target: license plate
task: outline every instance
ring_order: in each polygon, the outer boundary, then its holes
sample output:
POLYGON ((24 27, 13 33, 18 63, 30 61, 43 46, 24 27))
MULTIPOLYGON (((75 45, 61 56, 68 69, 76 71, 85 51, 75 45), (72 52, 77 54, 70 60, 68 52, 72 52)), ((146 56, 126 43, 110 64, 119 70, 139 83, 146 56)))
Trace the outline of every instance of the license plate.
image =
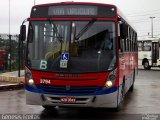
POLYGON ((66 103, 75 103, 76 102, 76 98, 72 97, 64 97, 60 99, 61 102, 66 103))

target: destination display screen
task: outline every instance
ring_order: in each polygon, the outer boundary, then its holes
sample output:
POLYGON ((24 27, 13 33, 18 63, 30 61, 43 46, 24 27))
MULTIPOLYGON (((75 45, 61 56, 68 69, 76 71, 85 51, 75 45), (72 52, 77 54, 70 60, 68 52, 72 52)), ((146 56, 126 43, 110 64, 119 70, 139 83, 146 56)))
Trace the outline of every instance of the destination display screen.
POLYGON ((31 15, 32 18, 45 18, 62 17, 68 17, 66 18, 73 17, 100 17, 115 18, 116 16, 116 12, 117 14, 116 8, 113 6, 103 6, 93 5, 89 5, 83 4, 85 5, 74 4, 76 5, 56 5, 40 6, 36 6, 32 8, 31 15))
POLYGON ((87 16, 85 15, 92 16, 97 16, 97 6, 88 6, 80 5, 76 6, 70 5, 71 6, 67 5, 69 6, 50 6, 48 11, 48 15, 80 15, 84 16, 82 15, 87 16))

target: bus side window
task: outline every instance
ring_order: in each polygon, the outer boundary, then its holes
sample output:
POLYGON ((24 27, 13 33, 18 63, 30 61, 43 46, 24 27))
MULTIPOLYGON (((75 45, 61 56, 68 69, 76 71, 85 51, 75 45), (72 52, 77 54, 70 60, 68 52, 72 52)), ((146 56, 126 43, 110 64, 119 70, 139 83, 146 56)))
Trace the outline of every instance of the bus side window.
POLYGON ((128 30, 129 30, 128 36, 129 34, 128 41, 128 51, 131 51, 131 31, 130 26, 128 30))
POLYGON ((133 51, 133 31, 132 29, 131 36, 131 51, 133 51))
POLYGON ((135 33, 134 31, 133 38, 133 51, 135 51, 135 33))
POLYGON ((126 39, 124 39, 124 51, 126 51, 126 39))
POLYGON ((128 37, 126 40, 126 52, 127 52, 129 47, 128 44, 128 37))
POLYGON ((134 33, 134 51, 136 51, 136 33, 134 33))
POLYGON ((125 40, 123 38, 122 43, 122 47, 124 53, 125 50, 125 40))

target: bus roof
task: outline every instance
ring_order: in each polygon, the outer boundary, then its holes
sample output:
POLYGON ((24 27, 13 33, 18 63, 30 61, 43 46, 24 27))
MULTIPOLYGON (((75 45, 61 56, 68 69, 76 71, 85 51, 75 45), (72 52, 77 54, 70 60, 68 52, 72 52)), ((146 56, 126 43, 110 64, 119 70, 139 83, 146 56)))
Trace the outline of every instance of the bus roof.
POLYGON ((83 5, 87 4, 94 5, 107 6, 112 6, 117 7, 115 5, 111 4, 100 3, 88 2, 75 2, 71 1, 73 2, 70 1, 68 2, 62 2, 54 3, 40 4, 34 6, 42 6, 55 5, 60 5, 65 4, 63 5, 74 4, 85 4, 83 5))
POLYGON ((68 1, 70 2, 66 1, 68 2, 63 2, 53 3, 41 4, 33 6, 33 8, 36 7, 46 6, 59 5, 76 5, 74 4, 79 5, 91 5, 104 6, 108 6, 116 8, 116 12, 118 13, 115 13, 117 17, 118 19, 118 17, 124 19, 129 26, 131 26, 134 31, 136 31, 132 24, 128 21, 128 20, 122 13, 118 8, 116 5, 104 3, 100 3, 88 2, 78 2, 68 1))
POLYGON ((149 41, 156 42, 160 42, 160 38, 152 37, 154 38, 150 37, 144 37, 146 38, 142 38, 137 41, 149 41))
POLYGON ((134 31, 136 31, 135 27, 133 25, 125 16, 117 7, 117 13, 119 17, 121 17, 131 26, 134 31))
POLYGON ((117 11, 117 7, 115 5, 107 4, 98 3, 80 2, 61 2, 57 3, 43 4, 33 6, 32 8, 30 17, 33 18, 67 18, 101 18, 108 18, 118 20, 117 11))

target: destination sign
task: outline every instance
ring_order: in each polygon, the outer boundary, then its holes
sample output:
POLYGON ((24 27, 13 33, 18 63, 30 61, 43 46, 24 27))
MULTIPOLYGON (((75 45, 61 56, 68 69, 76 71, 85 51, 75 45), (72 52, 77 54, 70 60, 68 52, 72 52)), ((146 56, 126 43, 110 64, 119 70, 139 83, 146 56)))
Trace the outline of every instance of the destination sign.
POLYGON ((66 18, 73 17, 103 17, 112 18, 116 17, 117 13, 116 15, 117 11, 116 8, 113 6, 104 6, 94 5, 80 4, 76 4, 74 5, 56 5, 40 6, 36 6, 32 8, 31 15, 32 18, 44 18, 61 17, 68 17, 66 18))
POLYGON ((92 15, 90 16, 94 15, 93 16, 97 15, 97 6, 89 6, 79 5, 77 6, 69 5, 67 6, 53 6, 49 7, 48 14, 49 15, 85 15, 83 16, 88 15, 92 15))

